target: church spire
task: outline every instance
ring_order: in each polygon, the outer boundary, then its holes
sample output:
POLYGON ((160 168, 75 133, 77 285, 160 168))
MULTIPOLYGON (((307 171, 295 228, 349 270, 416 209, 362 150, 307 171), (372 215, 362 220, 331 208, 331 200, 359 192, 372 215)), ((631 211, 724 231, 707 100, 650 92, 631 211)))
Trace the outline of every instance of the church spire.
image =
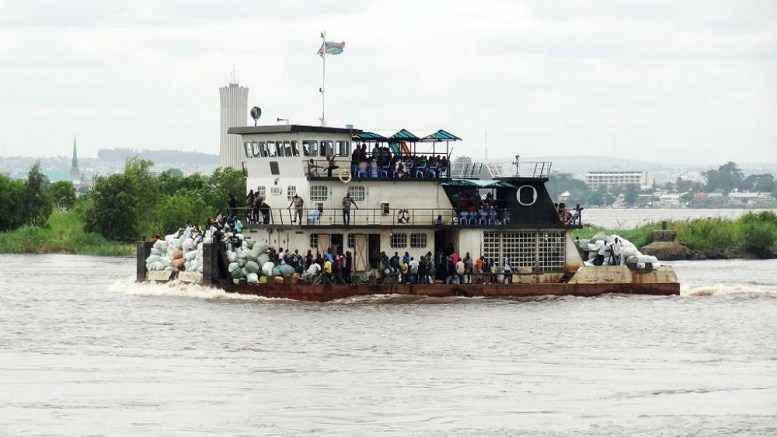
POLYGON ((71 179, 75 181, 80 179, 80 173, 78 164, 77 147, 76 137, 74 135, 72 157, 70 174, 71 172, 71 179))

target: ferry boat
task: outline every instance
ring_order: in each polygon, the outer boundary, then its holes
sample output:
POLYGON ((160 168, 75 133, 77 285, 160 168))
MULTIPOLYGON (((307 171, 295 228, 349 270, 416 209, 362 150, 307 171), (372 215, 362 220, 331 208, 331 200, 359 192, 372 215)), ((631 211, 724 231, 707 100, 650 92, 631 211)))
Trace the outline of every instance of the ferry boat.
MULTIPOLYGON (((358 128, 282 124, 230 128, 228 133, 241 136, 242 167, 247 177, 247 189, 264 198, 263 210, 252 220, 250 211, 243 211, 245 238, 304 255, 309 251, 352 252, 354 281, 350 284, 314 284, 297 281, 270 281, 264 284, 233 283, 229 275, 223 242, 206 244, 203 249, 203 269, 201 274, 181 272, 178 279, 222 287, 227 291, 273 297, 319 301, 373 294, 403 294, 429 296, 458 296, 513 297, 551 295, 593 296, 608 293, 668 295, 679 294, 679 283, 670 266, 641 269, 625 266, 586 266, 569 232, 581 222, 564 223, 545 186, 553 163, 515 161, 509 169, 485 163, 468 163, 453 168, 451 146, 461 138, 442 129, 420 138, 405 128, 388 137, 358 128), (406 284, 369 277, 382 255, 408 254, 416 259, 431 252, 435 257, 453 252, 475 259, 479 257, 510 264, 511 277, 497 282, 491 276, 477 277, 468 284, 428 283, 406 284), (296 195, 305 203, 301 210, 291 205, 296 195), (343 212, 343 198, 350 198, 350 212, 343 212)), ((149 254, 150 242, 138 247, 138 280, 169 280, 170 274, 146 271, 144 260, 149 254)))

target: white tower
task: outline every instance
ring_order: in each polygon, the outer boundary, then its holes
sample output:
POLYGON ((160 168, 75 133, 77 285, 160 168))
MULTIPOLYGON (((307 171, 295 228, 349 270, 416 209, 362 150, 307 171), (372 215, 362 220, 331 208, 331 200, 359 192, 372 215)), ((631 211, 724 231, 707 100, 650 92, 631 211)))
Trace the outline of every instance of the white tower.
POLYGON ((220 136, 221 140, 220 144, 219 165, 223 167, 241 168, 242 155, 241 152, 242 148, 240 135, 227 134, 227 130, 231 127, 242 127, 247 125, 247 120, 248 114, 247 109, 249 88, 240 86, 236 78, 233 69, 233 75, 232 79, 228 85, 220 88, 220 104, 221 108, 220 123, 220 136))

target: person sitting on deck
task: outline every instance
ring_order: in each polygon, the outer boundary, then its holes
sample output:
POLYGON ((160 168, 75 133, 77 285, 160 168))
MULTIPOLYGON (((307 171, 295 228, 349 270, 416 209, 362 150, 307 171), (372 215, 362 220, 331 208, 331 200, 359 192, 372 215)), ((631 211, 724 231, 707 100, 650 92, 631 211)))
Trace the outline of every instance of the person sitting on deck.
POLYGON ((327 162, 328 162, 326 170, 327 170, 327 176, 328 178, 332 178, 332 174, 333 170, 338 168, 340 167, 336 165, 335 160, 335 155, 331 155, 327 157, 327 162))
POLYGON ((321 266, 316 263, 311 263, 301 278, 306 282, 311 283, 320 283, 320 277, 319 275, 321 271, 321 266))

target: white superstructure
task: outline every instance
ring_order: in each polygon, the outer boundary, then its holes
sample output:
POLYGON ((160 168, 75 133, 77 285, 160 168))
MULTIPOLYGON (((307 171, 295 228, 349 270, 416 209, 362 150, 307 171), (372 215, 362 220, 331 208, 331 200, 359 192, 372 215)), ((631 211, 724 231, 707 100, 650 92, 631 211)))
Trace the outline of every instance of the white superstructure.
POLYGON ((233 80, 226 86, 220 88, 220 142, 219 165, 223 167, 241 168, 242 156, 242 143, 239 135, 228 134, 228 128, 246 126, 248 115, 248 88, 239 85, 237 81, 233 80))

